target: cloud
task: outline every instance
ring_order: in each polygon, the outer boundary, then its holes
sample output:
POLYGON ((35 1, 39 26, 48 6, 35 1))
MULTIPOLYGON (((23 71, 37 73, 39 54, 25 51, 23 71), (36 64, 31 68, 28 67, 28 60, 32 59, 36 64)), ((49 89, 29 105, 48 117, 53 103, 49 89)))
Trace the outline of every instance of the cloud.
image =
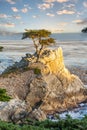
POLYGON ((7 2, 11 4, 15 4, 16 2, 13 0, 6 0, 7 2))
POLYGON ((11 27, 11 28, 15 27, 15 24, 13 23, 3 23, 5 24, 0 24, 1 27, 11 27))
POLYGON ((59 27, 63 27, 67 25, 69 23, 65 22, 61 22, 57 24, 59 27))
POLYGON ((14 16, 4 14, 0 14, 0 18, 4 18, 5 19, 10 18, 21 19, 21 16, 17 15, 12 15, 14 16))
POLYGON ((87 8, 87 2, 85 0, 83 3, 83 6, 87 8))
POLYGON ((70 15, 75 14, 75 11, 71 10, 60 10, 62 11, 57 11, 58 16, 59 15, 68 14, 70 15))
POLYGON ((28 9, 27 8, 23 8, 21 11, 24 13, 27 13, 28 11, 28 9))
POLYGON ((5 27, 13 27, 11 28, 15 27, 15 24, 14 23, 9 23, 5 24, 5 27))
POLYGON ((24 22, 22 21, 21 20, 20 24, 24 25, 24 22))
POLYGON ((80 19, 72 21, 73 23, 77 23, 78 24, 82 22, 82 21, 83 20, 80 19))
POLYGON ((44 2, 51 3, 56 2, 63 3, 68 1, 70 0, 44 0, 44 2))
POLYGON ((15 7, 13 7, 11 8, 13 12, 19 12, 19 10, 15 7))
POLYGON ((27 6, 27 9, 31 10, 32 9, 28 4, 24 4, 25 9, 27 6))
POLYGON ((57 0, 44 0, 44 2, 51 3, 55 2, 57 0))
POLYGON ((79 17, 85 13, 85 11, 80 11, 82 12, 77 12, 77 17, 79 17))
POLYGON ((47 13, 46 15, 52 17, 56 16, 55 15, 51 13, 47 13))
POLYGON ((67 0, 57 0, 57 2, 61 3, 69 1, 67 0))
POLYGON ((24 4, 24 7, 29 7, 29 4, 24 4))
POLYGON ((5 14, 0 14, 0 18, 7 18, 9 17, 5 14))
POLYGON ((74 8, 75 6, 75 4, 70 4, 65 7, 71 8, 74 8))
POLYGON ((52 8, 54 4, 52 3, 42 3, 44 4, 40 4, 39 3, 38 8, 44 10, 52 8))
POLYGON ((72 22, 77 24, 80 25, 87 25, 87 18, 86 18, 82 20, 81 19, 75 20, 72 22))
MULTIPOLYGON (((24 13, 27 13, 28 11, 28 9, 26 8, 24 8, 20 10, 24 13)), ((14 11, 12 12, 19 12, 19 10, 15 7, 10 8, 14 11)))
POLYGON ((13 15, 13 18, 17 19, 21 19, 21 16, 17 15, 13 15))
POLYGON ((10 15, 4 14, 0 14, 0 19, 5 19, 12 18, 12 16, 10 15))
POLYGON ((75 4, 64 4, 62 8, 63 9, 74 9, 75 8, 75 4))
POLYGON ((33 15, 32 17, 34 18, 38 18, 40 16, 33 15))

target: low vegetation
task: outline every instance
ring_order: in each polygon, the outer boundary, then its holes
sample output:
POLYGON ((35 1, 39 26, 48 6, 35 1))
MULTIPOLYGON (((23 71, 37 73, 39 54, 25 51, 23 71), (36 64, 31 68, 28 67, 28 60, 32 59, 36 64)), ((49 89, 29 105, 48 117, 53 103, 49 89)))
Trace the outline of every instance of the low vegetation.
POLYGON ((73 119, 69 116, 68 115, 66 119, 59 119, 59 121, 55 121, 54 123, 54 121, 46 120, 41 122, 37 121, 29 120, 31 119, 26 120, 25 123, 18 125, 12 123, 8 123, 6 122, 0 121, 0 130, 10 130, 8 129, 13 130, 87 130, 87 116, 86 116, 82 119, 73 119))
POLYGON ((34 68, 34 74, 38 74, 37 75, 41 74, 41 70, 38 68, 34 68))
POLYGON ((8 101, 12 98, 8 96, 5 89, 1 89, 0 87, 0 101, 8 101))
POLYGON ((0 45, 0 51, 4 50, 3 49, 2 45, 1 47, 0 45))

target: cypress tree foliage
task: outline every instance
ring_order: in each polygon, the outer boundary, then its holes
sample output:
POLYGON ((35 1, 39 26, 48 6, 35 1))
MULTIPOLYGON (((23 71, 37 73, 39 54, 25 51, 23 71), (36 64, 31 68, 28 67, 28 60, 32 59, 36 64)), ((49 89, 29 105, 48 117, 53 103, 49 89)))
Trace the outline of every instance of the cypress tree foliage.
POLYGON ((84 33, 87 33, 87 28, 86 26, 83 30, 82 28, 82 32, 84 33))
POLYGON ((23 34, 22 40, 23 39, 28 38, 32 39, 36 52, 35 52, 37 56, 37 60, 38 60, 40 56, 43 49, 47 46, 55 43, 55 42, 54 38, 52 38, 50 37, 51 33, 50 31, 44 29, 38 30, 28 30, 26 29, 24 33, 23 34))
POLYGON ((6 90, 5 89, 1 89, 0 87, 0 101, 8 101, 12 98, 10 97, 6 94, 6 90))
POLYGON ((0 130, 87 130, 87 116, 83 117, 85 118, 79 119, 73 119, 69 116, 68 115, 66 119, 61 119, 57 121, 53 121, 47 120, 39 122, 41 121, 38 121, 30 120, 30 119, 26 121, 28 122, 24 123, 23 123, 19 125, 11 123, 3 122, 5 121, 0 121, 0 130))

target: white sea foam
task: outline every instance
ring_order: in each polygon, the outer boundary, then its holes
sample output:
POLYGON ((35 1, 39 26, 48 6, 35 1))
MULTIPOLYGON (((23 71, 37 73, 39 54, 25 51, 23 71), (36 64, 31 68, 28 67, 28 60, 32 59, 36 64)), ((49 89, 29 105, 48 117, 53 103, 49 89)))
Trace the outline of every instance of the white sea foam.
POLYGON ((86 114, 87 116, 87 103, 83 104, 78 105, 80 106, 80 107, 73 109, 74 110, 64 112, 60 114, 59 115, 61 119, 65 119, 67 114, 68 115, 69 115, 74 119, 78 118, 79 119, 83 118, 86 114))

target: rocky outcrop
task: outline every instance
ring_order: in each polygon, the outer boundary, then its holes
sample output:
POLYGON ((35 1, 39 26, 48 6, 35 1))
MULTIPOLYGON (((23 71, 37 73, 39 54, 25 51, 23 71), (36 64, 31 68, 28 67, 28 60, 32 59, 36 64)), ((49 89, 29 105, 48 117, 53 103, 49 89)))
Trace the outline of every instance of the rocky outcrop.
POLYGON ((8 75, 3 76, 5 77, 1 76, 0 79, 0 88, 3 88, 7 90, 8 95, 9 95, 13 98, 17 98, 18 100, 18 98, 22 100, 24 100, 25 99, 28 92, 29 92, 29 87, 28 86, 30 83, 30 81, 33 77, 34 79, 34 74, 32 70, 28 71, 30 70, 23 72, 24 73, 21 72, 17 73, 13 73, 13 72, 8 75))
MULTIPOLYGON (((53 113, 63 111, 69 108, 76 107, 78 104, 79 103, 86 100, 87 96, 87 91, 84 86, 84 85, 79 78, 75 75, 70 73, 66 67, 65 68, 63 57, 62 49, 60 48, 56 49, 58 50, 44 50, 41 55, 37 63, 36 61, 37 59, 35 55, 26 55, 28 56, 23 59, 28 62, 27 67, 31 70, 29 70, 25 72, 22 69, 22 72, 15 74, 11 74, 7 77, 0 77, 0 87, 3 88, 7 89, 9 95, 10 95, 14 98, 20 99, 25 101, 26 105, 26 110, 28 113, 28 115, 27 116, 38 120, 42 120, 46 119, 46 115, 50 113, 53 113)), ((18 111, 13 112, 15 113, 13 117, 10 118, 14 120, 15 120, 15 118, 21 113, 18 111)), ((1 119, 1 115, 0 117, 1 119)))
POLYGON ((32 104, 36 106, 35 104, 41 102, 43 103, 39 104, 40 109, 46 113, 55 112, 55 111, 59 111, 59 112, 71 107, 77 106, 78 103, 84 101, 86 98, 85 91, 86 91, 83 84, 79 78, 75 75, 71 74, 66 68, 64 64, 62 49, 60 48, 56 49, 58 50, 46 50, 44 51, 39 59, 39 61, 35 63, 35 58, 32 60, 28 58, 29 61, 32 61, 30 65, 29 63, 29 67, 33 68, 38 68, 41 70, 41 74, 33 79, 31 81, 30 86, 29 84, 30 89, 30 93, 28 94, 26 99, 27 103, 31 100, 32 104), (33 95, 33 99, 32 97, 33 95), (41 93, 38 93, 39 92, 41 93))

